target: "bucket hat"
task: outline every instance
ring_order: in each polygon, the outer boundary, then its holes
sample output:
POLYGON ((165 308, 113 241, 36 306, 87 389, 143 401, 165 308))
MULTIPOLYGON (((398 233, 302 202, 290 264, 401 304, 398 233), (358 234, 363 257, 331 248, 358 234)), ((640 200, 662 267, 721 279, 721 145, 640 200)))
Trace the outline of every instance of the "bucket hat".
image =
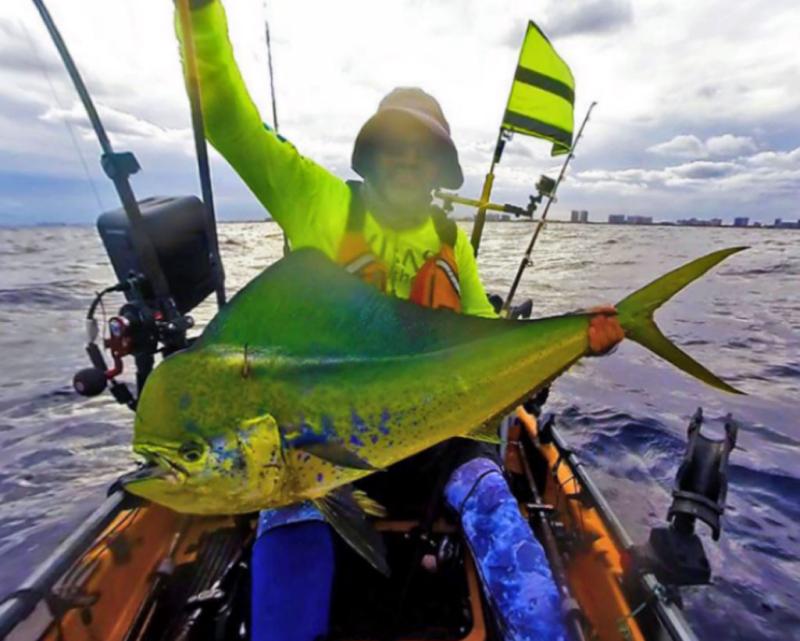
POLYGON ((441 188, 458 189, 463 184, 463 174, 458 158, 458 154, 450 134, 450 127, 437 100, 419 88, 413 87, 400 87, 393 90, 382 99, 375 114, 366 121, 356 137, 351 162, 353 170, 366 179, 371 174, 373 153, 380 147, 382 139, 389 132, 415 127, 422 128, 429 136, 436 150, 441 169, 441 188))

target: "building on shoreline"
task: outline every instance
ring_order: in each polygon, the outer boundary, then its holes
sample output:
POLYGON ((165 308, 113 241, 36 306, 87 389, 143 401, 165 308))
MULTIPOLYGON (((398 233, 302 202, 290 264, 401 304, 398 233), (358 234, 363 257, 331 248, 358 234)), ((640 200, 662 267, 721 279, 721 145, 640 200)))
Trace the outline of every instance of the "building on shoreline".
POLYGON ((512 218, 510 214, 502 213, 490 212, 486 214, 486 221, 491 222, 511 222, 512 218))
POLYGON ((571 215, 570 222, 577 223, 588 223, 588 210, 572 210, 571 215))
POLYGON ((751 223, 749 217, 734 217, 732 224, 725 224, 722 218, 701 219, 695 218, 680 219, 674 222, 668 221, 653 221, 652 217, 647 216, 613 214, 608 216, 608 224, 677 226, 702 227, 724 227, 776 229, 793 229, 800 230, 800 219, 796 221, 785 221, 781 218, 775 218, 773 224, 763 223, 756 221, 751 223))
POLYGON ((693 218, 687 219, 681 219, 677 221, 676 225, 689 226, 697 226, 708 227, 706 226, 717 227, 722 226, 722 219, 716 218, 708 220, 693 218))
POLYGON ((653 224, 653 219, 651 216, 629 215, 608 215, 608 224, 619 224, 642 225, 648 225, 653 224))

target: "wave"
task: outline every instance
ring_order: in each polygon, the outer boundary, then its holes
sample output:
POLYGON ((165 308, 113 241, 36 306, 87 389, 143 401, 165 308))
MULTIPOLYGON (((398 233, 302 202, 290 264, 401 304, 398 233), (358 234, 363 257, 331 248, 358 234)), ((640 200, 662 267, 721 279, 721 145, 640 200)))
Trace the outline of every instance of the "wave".
POLYGON ((765 267, 757 267, 746 269, 729 269, 721 270, 720 274, 726 276, 737 276, 742 277, 759 276, 780 274, 789 275, 800 275, 800 265, 789 262, 784 262, 765 267))
POLYGON ((91 290, 81 297, 72 295, 57 287, 47 286, 35 286, 10 289, 0 289, 0 305, 19 306, 32 306, 63 310, 73 310, 85 308, 91 295, 91 290))
POLYGON ((774 377, 795 379, 800 378, 800 363, 786 363, 788 364, 774 365, 769 366, 764 369, 764 373, 769 377, 774 377))

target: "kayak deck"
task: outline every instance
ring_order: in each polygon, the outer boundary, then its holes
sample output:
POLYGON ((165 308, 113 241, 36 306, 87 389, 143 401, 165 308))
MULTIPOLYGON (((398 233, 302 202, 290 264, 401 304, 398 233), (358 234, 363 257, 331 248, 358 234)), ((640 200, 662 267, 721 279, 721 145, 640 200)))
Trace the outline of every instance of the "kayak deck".
MULTIPOLYGON (((60 550, 24 587, 0 605, 0 637, 22 641, 74 641, 97 638, 110 641, 159 641, 246 638, 250 613, 249 560, 256 522, 254 517, 200 517, 179 515, 161 506, 118 498, 106 507, 105 521, 87 520, 87 531, 60 550)), ((518 436, 508 442, 520 455, 515 466, 509 466, 511 486, 539 539, 543 541, 573 629, 572 637, 605 641, 695 640, 678 607, 664 597, 653 577, 630 576, 625 558, 632 543, 576 459, 553 430, 543 439, 534 417, 523 412, 517 416, 518 436)), ((330 641, 364 641, 391 638, 397 641, 500 641, 492 613, 482 596, 474 564, 454 523, 440 519, 425 533, 418 518, 376 521, 385 538, 392 578, 380 576, 344 544, 338 546, 330 641)))

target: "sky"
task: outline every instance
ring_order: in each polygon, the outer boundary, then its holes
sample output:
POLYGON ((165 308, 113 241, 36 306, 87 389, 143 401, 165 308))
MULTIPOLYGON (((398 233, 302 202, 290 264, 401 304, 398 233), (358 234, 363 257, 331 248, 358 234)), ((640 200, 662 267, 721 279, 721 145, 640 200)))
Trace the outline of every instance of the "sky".
MULTIPOLYGON (((565 219, 572 209, 588 209, 591 220, 605 220, 609 214, 651 215, 657 220, 747 216, 753 221, 800 220, 800 58, 796 44, 800 26, 800 7, 795 0, 698 0, 694 1, 628 0, 396 0, 388 3, 363 0, 226 0, 231 36, 239 65, 265 122, 272 123, 263 17, 269 16, 280 131, 303 153, 344 178, 356 177, 348 167, 353 142, 361 124, 374 112, 381 97, 396 86, 419 86, 438 98, 451 126, 466 178, 461 195, 477 197, 490 160, 528 19, 537 22, 572 69, 576 82, 576 129, 591 101, 598 102, 550 216, 565 219)), ((92 223, 100 212, 118 207, 113 188, 99 167, 99 145, 31 1, 1 0, 0 5, 0 224, 92 223)), ((170 0, 48 0, 49 7, 87 83, 117 151, 133 151, 144 169, 131 180, 137 196, 199 193, 188 106, 180 74, 170 0)), ((508 145, 497 171, 493 201, 525 205, 541 173, 556 176, 561 159, 551 159, 546 142, 517 135, 508 145)), ((221 157, 211 152, 217 214, 222 219, 263 219, 264 211, 221 157)))

